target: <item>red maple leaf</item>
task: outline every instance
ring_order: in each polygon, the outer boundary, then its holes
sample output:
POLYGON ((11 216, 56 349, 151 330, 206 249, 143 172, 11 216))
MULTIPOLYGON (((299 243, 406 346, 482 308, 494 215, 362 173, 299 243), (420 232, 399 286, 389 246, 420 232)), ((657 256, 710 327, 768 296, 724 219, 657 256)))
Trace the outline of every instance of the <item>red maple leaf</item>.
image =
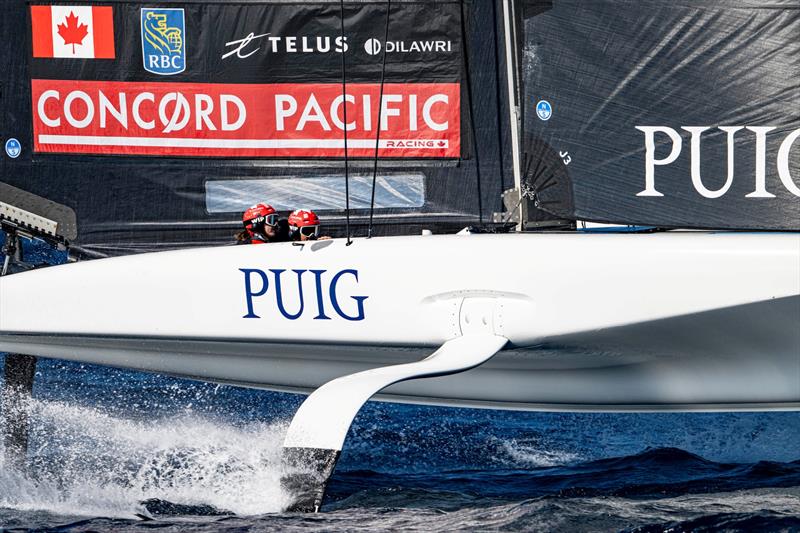
POLYGON ((75 53, 75 45, 81 45, 83 41, 88 34, 88 26, 85 24, 79 24, 79 18, 71 11, 69 16, 65 17, 66 24, 57 24, 58 31, 57 31, 64 41, 65 46, 66 45, 72 44, 72 49, 74 55, 75 53))

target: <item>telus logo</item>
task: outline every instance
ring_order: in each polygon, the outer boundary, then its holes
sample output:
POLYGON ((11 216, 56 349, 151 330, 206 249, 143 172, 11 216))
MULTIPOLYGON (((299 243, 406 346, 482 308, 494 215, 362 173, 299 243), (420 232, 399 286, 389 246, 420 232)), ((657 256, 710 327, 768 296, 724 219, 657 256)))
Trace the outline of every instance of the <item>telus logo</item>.
MULTIPOLYGON (((703 126, 691 127, 680 127, 691 134, 690 171, 692 183, 697 192, 704 197, 712 199, 721 197, 727 193, 731 186, 734 178, 734 144, 736 132, 745 129, 755 134, 756 160, 754 182, 754 191, 745 196, 749 198, 774 198, 775 195, 766 190, 766 154, 767 134, 777 127, 722 126, 717 128, 727 134, 727 175, 725 183, 717 190, 708 189, 704 184, 701 175, 701 135, 712 127, 703 126)), ((664 195, 656 189, 655 178, 655 167, 669 165, 677 160, 682 150, 682 139, 679 133, 673 128, 661 126, 639 126, 635 128, 645 133, 645 189, 636 196, 660 197, 664 195), (655 154, 656 146, 655 137, 657 133, 664 134, 670 138, 672 148, 668 156, 657 160, 655 154)), ((791 176, 789 164, 790 155, 793 145, 800 135, 800 128, 790 133, 781 143, 776 161, 779 178, 785 188, 796 196, 800 196, 800 189, 791 176)))
POLYGON ((328 36, 274 36, 269 33, 255 34, 251 31, 247 36, 226 42, 225 47, 233 49, 224 53, 220 58, 225 59, 235 54, 240 60, 251 56, 261 49, 260 43, 264 42, 264 37, 268 43, 267 50, 273 53, 327 53, 333 51, 337 53, 348 52, 347 36, 338 36, 334 37, 328 36))
POLYGON ((312 276, 315 290, 316 315, 313 320, 331 320, 327 314, 324 302, 324 293, 327 292, 333 313, 346 320, 359 321, 365 318, 364 302, 368 296, 345 296, 355 302, 355 313, 352 309, 352 302, 347 302, 350 312, 342 308, 339 291, 339 283, 346 277, 358 283, 358 271, 353 269, 340 270, 326 281, 327 270, 291 270, 293 274, 287 274, 289 281, 281 279, 286 269, 270 269, 266 272, 260 269, 250 269, 242 268, 238 269, 244 274, 244 288, 247 312, 242 318, 261 318, 255 311, 256 299, 268 295, 271 279, 276 306, 281 315, 289 320, 298 320, 306 311, 306 301, 304 296, 303 283, 304 274, 308 273, 312 276), (291 299, 299 302, 297 310, 288 311, 284 302, 284 295, 287 290, 292 292, 295 297, 291 299))

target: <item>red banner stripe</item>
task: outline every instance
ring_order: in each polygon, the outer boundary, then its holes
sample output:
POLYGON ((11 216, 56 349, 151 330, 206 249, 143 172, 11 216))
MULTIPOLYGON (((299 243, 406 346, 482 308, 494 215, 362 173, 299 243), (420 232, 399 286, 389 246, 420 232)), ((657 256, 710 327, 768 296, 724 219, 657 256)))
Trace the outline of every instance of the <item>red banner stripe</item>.
POLYGON ((111 59, 115 58, 114 36, 113 15, 113 8, 109 6, 92 6, 92 23, 94 31, 94 57, 111 59))
POLYGON ((345 105, 340 84, 217 84, 165 82, 127 82, 32 79, 31 83, 34 120, 34 151, 39 152, 243 157, 340 157, 344 155, 344 119, 343 106, 347 106, 347 154, 352 157, 373 157, 380 126, 379 157, 456 158, 460 156, 460 85, 456 83, 430 83, 384 84, 384 105, 379 107, 380 83, 348 84, 345 105))
POLYGON ((48 58, 53 58, 52 21, 50 6, 31 6, 31 22, 33 50, 33 57, 48 58))

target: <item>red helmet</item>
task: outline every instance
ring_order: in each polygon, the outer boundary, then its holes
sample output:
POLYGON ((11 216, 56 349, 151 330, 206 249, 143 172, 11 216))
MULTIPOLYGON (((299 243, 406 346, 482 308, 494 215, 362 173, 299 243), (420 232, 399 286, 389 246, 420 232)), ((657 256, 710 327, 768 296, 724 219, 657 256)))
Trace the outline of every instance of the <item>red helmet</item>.
POLYGON ((275 226, 278 222, 278 216, 276 210, 271 206, 267 204, 259 203, 247 209, 244 213, 242 218, 243 224, 246 230, 251 233, 264 225, 275 226))
POLYGON ((288 218, 288 222, 292 231, 297 231, 309 237, 315 237, 317 236, 320 223, 319 217, 311 210, 298 209, 291 213, 288 218))

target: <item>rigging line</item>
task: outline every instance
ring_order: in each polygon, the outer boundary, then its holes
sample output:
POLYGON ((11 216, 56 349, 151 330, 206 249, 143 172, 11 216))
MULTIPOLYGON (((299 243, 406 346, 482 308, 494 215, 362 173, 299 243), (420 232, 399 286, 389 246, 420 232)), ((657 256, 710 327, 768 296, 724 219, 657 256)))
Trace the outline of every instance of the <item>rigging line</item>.
POLYGON ((496 119, 498 150, 498 154, 500 182, 500 190, 501 196, 505 188, 505 168, 503 154, 503 133, 501 117, 502 116, 501 95, 500 47, 501 45, 499 37, 498 26, 500 22, 498 18, 497 2, 492 1, 492 6, 494 23, 492 27, 494 40, 495 78, 495 89, 496 119))
POLYGON ((369 219, 367 237, 371 238, 372 234, 376 184, 378 164, 380 134, 381 130, 382 108, 384 91, 386 67, 387 49, 390 19, 391 0, 387 0, 386 12, 385 31, 383 46, 383 51, 381 75, 379 99, 378 122, 376 129, 376 137, 372 183, 369 219))
MULTIPOLYGON (((346 232, 347 236, 346 246, 352 245, 350 226, 349 184, 349 162, 348 158, 347 119, 346 68, 345 52, 344 48, 341 53, 342 96, 343 100, 342 104, 343 122, 344 126, 343 130, 344 148, 345 189, 346 232)), ((340 35, 343 42, 345 37, 344 8, 344 0, 340 0, 340 35)))
POLYGON ((464 74, 466 78, 466 85, 470 126, 476 171, 476 181, 478 201, 479 220, 479 224, 483 225, 483 209, 481 183, 481 171, 478 145, 473 106, 473 97, 469 56, 468 51, 468 44, 466 27, 465 4, 464 0, 461 0, 461 30, 462 46, 464 62, 464 74))

